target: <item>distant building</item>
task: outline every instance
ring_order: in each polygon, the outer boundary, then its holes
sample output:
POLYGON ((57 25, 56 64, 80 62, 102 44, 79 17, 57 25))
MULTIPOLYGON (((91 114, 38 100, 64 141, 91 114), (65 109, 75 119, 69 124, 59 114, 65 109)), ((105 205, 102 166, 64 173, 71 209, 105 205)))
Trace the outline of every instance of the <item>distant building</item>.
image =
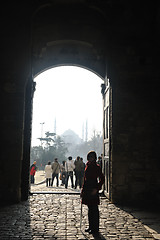
POLYGON ((71 156, 75 158, 76 156, 76 145, 80 144, 82 140, 81 139, 73 130, 69 129, 65 131, 61 136, 63 140, 67 145, 68 149, 68 151, 67 155, 73 155, 71 156))

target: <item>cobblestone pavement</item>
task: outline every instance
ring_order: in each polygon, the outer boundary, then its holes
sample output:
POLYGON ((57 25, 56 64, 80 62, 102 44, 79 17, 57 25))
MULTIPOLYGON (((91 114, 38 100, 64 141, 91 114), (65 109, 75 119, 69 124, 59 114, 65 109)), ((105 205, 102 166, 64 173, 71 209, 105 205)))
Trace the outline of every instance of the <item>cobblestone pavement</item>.
POLYGON ((117 240, 115 239, 127 240, 131 239, 136 240, 140 240, 145 239, 149 240, 156 239, 160 239, 160 214, 151 212, 146 212, 136 209, 132 209, 119 207, 109 202, 105 197, 101 197, 101 203, 99 207, 100 213, 100 232, 99 236, 94 236, 85 232, 84 230, 88 225, 87 211, 87 206, 83 205, 82 218, 82 227, 80 230, 80 201, 79 190, 68 189, 70 193, 76 193, 74 194, 67 194, 66 189, 62 186, 59 188, 55 187, 51 188, 47 188, 45 184, 35 185, 31 187, 32 194, 30 195, 28 200, 19 204, 15 204, 10 206, 4 207, 0 209, 0 240, 17 239, 27 239, 40 240, 44 239, 53 240, 58 240, 62 239, 71 240, 82 239, 80 240, 89 239, 106 239, 117 240), (54 195, 50 193, 54 191, 54 195))

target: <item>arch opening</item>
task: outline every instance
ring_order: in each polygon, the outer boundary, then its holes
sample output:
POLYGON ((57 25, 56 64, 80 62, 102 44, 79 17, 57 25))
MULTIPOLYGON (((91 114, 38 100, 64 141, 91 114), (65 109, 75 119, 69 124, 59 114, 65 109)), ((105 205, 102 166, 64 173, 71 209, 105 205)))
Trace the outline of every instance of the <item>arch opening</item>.
MULTIPOLYGON (((104 29, 101 24, 104 22, 104 17, 101 11, 96 8, 87 8, 87 13, 85 7, 83 4, 77 8, 71 13, 74 14, 71 22, 67 22, 65 17, 67 12, 65 7, 64 10, 64 14, 62 18, 57 15, 59 8, 51 6, 42 6, 35 11, 32 17, 31 22, 31 75, 35 78, 41 73, 54 67, 71 66, 82 67, 87 70, 98 75, 104 84, 106 76, 106 72, 105 43, 105 38, 103 33, 102 35, 104 29), (81 24, 82 16, 83 15, 84 24, 81 24), (56 14, 52 14, 54 10, 56 14), (84 13, 86 16, 84 19, 84 13), (79 27, 77 29, 77 23, 79 27), (95 17, 95 12, 96 14, 96 20, 95 17)), ((103 114, 103 107, 102 112, 101 117, 103 114)), ((61 13, 62 10, 60 5, 61 13)))
MULTIPOLYGON (((36 184, 41 181, 45 186, 45 179, 44 170, 45 166, 49 161, 53 162, 56 157, 58 158, 60 163, 70 155, 75 159, 77 156, 81 156, 86 163, 86 155, 89 150, 96 150, 97 155, 101 155, 103 151, 103 113, 101 89, 101 85, 105 81, 94 73, 84 68, 77 66, 59 66, 46 71, 44 69, 43 73, 37 74, 34 79, 36 83, 36 89, 33 100, 33 118, 30 166, 36 159, 38 168, 42 172, 37 172, 36 184), (58 153, 55 148, 61 148, 62 151, 58 153), (58 140, 59 141, 65 145, 60 147, 58 140)), ((34 189, 41 189, 41 186, 37 187, 31 185, 31 192, 37 191, 34 189)), ((57 183, 55 178, 53 186, 57 183)))

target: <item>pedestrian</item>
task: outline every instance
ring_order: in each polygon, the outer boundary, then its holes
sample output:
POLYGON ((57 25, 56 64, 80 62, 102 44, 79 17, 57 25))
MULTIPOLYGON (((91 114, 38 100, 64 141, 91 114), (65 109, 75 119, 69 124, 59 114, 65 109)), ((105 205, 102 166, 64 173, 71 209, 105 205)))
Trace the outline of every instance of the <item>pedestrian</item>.
POLYGON ((52 171, 51 162, 49 161, 47 165, 45 167, 45 172, 46 184, 47 188, 49 186, 51 186, 52 175, 52 171))
POLYGON ((74 161, 72 160, 72 156, 69 156, 68 159, 65 164, 66 177, 65 188, 69 187, 68 186, 68 181, 70 176, 71 181, 71 185, 73 189, 74 188, 73 177, 73 172, 75 168, 74 161))
POLYGON ((99 156, 97 161, 97 165, 98 163, 101 168, 102 170, 102 158, 103 157, 99 156))
POLYGON ((52 177, 51 186, 53 186, 54 179, 56 176, 57 182, 57 188, 59 185, 59 177, 60 169, 60 165, 58 161, 58 158, 55 158, 55 159, 51 166, 52 168, 52 177))
POLYGON ((84 181, 81 192, 82 204, 84 204, 88 206, 88 216, 89 228, 85 229, 85 231, 94 234, 98 234, 99 232, 99 211, 98 206, 100 203, 99 194, 99 190, 100 190, 105 179, 100 167, 96 162, 97 158, 96 152, 94 151, 90 151, 87 155, 87 161, 85 170, 84 175, 84 181))
POLYGON ((80 156, 77 156, 77 157, 74 163, 75 165, 75 170, 74 168, 75 174, 75 189, 76 189, 78 185, 79 185, 79 186, 81 190, 82 184, 82 179, 83 167, 84 169, 83 163, 80 158, 80 156))
POLYGON ((81 175, 82 175, 82 184, 83 186, 84 173, 86 164, 85 166, 85 163, 83 162, 83 158, 82 157, 80 158, 83 164, 83 167, 81 175))
POLYGON ((84 174, 85 166, 86 166, 84 162, 82 157, 80 158, 83 164, 83 171, 82 169, 83 172, 83 176, 84 174))
POLYGON ((62 161, 60 174, 61 174, 62 185, 61 183, 62 186, 65 185, 66 175, 65 166, 65 162, 67 161, 62 161))
POLYGON ((31 184, 34 184, 35 182, 35 174, 37 170, 36 161, 34 161, 30 168, 30 174, 31 184))

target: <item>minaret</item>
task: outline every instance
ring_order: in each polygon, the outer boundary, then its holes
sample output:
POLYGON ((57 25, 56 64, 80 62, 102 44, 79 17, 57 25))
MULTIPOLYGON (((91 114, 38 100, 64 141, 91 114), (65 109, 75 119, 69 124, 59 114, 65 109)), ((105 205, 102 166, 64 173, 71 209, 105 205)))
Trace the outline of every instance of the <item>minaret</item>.
POLYGON ((86 130, 85 128, 86 132, 84 133, 86 133, 85 138, 86 143, 88 140, 88 120, 86 120, 86 130))
POLYGON ((84 124, 83 122, 82 129, 82 141, 84 141, 84 124))
MULTIPOLYGON (((56 134, 56 119, 55 117, 54 126, 54 133, 56 134)), ((55 136, 56 136, 57 135, 55 135, 55 136)))

